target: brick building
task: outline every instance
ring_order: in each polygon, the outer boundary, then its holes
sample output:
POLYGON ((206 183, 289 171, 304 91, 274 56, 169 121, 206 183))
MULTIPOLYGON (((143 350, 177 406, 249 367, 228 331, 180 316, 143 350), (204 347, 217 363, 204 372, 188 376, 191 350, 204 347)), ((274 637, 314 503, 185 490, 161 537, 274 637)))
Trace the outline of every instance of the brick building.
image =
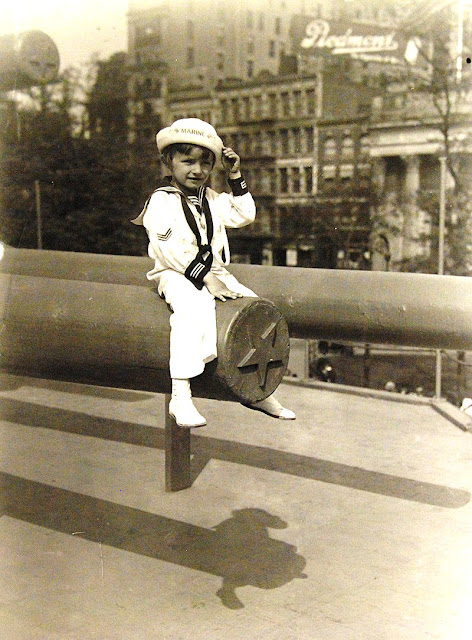
POLYGON ((229 78, 249 79, 257 76, 261 71, 278 72, 280 56, 290 52, 290 26, 293 15, 314 12, 318 15, 331 11, 319 0, 254 0, 250 2, 232 3, 222 0, 129 0, 128 33, 130 63, 134 65, 164 62, 171 68, 171 83, 174 87, 195 84, 213 87, 218 80, 229 78))
POLYGON ((319 90, 320 82, 318 75, 301 76, 297 75, 272 76, 268 75, 254 80, 227 81, 219 84, 216 90, 219 112, 216 118, 217 127, 226 144, 237 149, 243 160, 244 172, 258 207, 257 223, 250 229, 233 232, 233 242, 237 253, 244 255, 244 243, 253 248, 250 253, 252 261, 259 252, 260 261, 285 265, 296 249, 300 239, 305 239, 313 233, 314 211, 314 194, 316 190, 317 165, 315 152, 316 146, 316 129, 314 124, 320 108, 319 90), (252 244, 247 234, 254 236, 252 244))

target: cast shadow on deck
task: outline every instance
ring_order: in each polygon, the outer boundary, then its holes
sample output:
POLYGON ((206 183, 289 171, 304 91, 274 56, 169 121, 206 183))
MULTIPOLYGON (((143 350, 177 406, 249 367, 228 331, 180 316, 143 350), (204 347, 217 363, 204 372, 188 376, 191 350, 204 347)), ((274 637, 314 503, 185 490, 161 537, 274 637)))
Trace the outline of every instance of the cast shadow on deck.
POLYGON ((224 606, 233 609, 244 608, 235 590, 248 585, 265 590, 278 588, 297 578, 308 577, 303 572, 306 562, 293 545, 270 537, 268 529, 284 529, 288 526, 286 522, 262 509, 248 508, 233 511, 231 517, 209 529, 111 502, 0 472, 0 514, 63 533, 76 535, 90 541, 207 573, 222 578, 222 584, 216 593, 224 606))
MULTIPOLYGON (((193 435, 192 440, 192 472, 194 481, 210 460, 215 459, 304 478, 400 499, 447 508, 459 508, 469 503, 471 497, 468 491, 365 469, 331 461, 269 448, 199 435, 193 435)), ((164 429, 99 417, 64 409, 54 408, 3 397, 0 407, 0 419, 25 426, 45 428, 163 450, 164 446, 164 429)))

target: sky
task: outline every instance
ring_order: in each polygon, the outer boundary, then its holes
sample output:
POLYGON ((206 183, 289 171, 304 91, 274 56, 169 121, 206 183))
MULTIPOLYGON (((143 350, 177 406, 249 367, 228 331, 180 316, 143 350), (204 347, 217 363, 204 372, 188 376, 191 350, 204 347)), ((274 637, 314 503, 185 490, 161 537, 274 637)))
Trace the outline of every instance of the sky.
POLYGON ((98 52, 100 59, 106 59, 113 53, 127 50, 127 22, 128 0, 0 0, 0 36, 28 30, 39 30, 44 32, 54 40, 59 51, 62 70, 69 66, 80 66, 90 60, 91 55, 98 52))

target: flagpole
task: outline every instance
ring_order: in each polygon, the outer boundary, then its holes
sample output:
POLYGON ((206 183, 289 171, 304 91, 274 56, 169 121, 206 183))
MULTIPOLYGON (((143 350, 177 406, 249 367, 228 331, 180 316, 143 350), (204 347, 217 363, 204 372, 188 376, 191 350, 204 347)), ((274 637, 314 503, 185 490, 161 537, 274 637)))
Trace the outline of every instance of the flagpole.
MULTIPOLYGON (((440 165, 440 195, 439 218, 438 258, 438 275, 444 275, 444 252, 445 230, 446 189, 446 156, 442 155, 439 157, 440 165)), ((436 352, 436 363, 435 386, 435 397, 439 399, 441 398, 442 373, 442 354, 439 348, 436 352)))
POLYGON ((464 14, 464 0, 457 0, 457 32, 456 55, 456 83, 460 84, 462 80, 462 69, 463 61, 462 63, 463 49, 463 36, 464 14))
POLYGON ((35 188, 36 215, 37 237, 37 248, 41 251, 43 247, 42 240, 42 225, 41 202, 41 197, 40 184, 39 180, 35 180, 34 184, 35 188))

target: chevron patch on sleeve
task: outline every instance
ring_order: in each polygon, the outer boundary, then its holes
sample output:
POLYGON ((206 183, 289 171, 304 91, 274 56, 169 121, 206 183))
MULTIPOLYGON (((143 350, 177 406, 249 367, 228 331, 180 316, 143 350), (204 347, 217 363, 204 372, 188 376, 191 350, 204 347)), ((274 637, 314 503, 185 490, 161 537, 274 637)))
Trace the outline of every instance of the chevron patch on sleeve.
POLYGON ((156 233, 158 240, 162 241, 166 241, 171 237, 172 233, 172 231, 170 227, 166 232, 167 233, 163 234, 156 233))

